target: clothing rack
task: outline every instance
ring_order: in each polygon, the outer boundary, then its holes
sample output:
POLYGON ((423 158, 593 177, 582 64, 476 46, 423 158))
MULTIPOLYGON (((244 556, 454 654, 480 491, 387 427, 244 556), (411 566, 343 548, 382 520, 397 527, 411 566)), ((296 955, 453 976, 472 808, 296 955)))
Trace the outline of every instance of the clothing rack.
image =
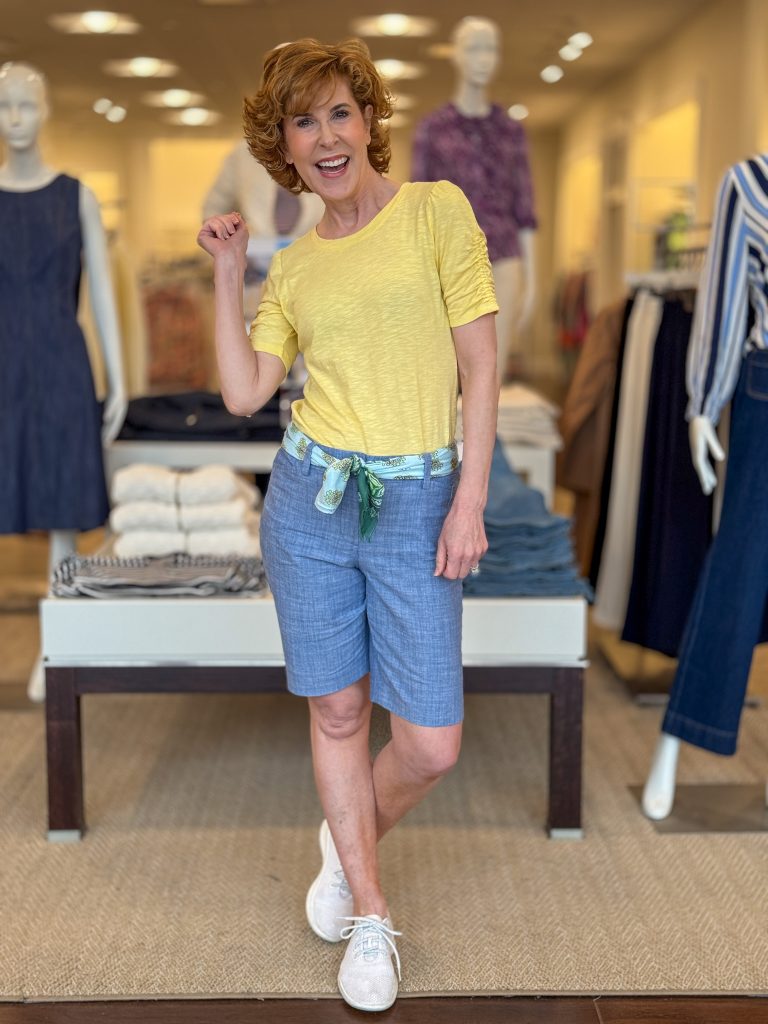
POLYGON ((628 274, 625 281, 635 294, 625 304, 621 329, 614 314, 613 359, 594 364, 612 366, 613 412, 600 415, 606 431, 601 446, 605 459, 595 518, 595 548, 591 576, 596 588, 594 618, 599 648, 613 668, 637 696, 663 693, 671 679, 671 659, 676 653, 697 574, 711 534, 711 515, 690 461, 686 421, 685 359, 693 304, 685 301, 698 287, 699 273, 679 267, 628 274))
POLYGON ((682 267, 676 268, 638 272, 632 272, 625 275, 625 282, 631 290, 636 291, 642 288, 646 289, 661 297, 671 293, 693 290, 697 290, 700 279, 700 268, 692 267, 682 267))

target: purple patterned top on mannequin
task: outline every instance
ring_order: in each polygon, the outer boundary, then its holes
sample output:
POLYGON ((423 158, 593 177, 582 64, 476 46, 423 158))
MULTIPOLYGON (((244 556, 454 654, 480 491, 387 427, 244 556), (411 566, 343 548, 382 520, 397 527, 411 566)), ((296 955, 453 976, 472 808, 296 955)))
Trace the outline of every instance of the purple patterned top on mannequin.
POLYGON ((518 234, 521 229, 535 229, 537 224, 525 131, 520 123, 511 119, 501 106, 494 104, 486 117, 464 116, 453 103, 448 103, 423 119, 416 128, 413 147, 412 181, 448 180, 459 186, 465 194, 487 239, 490 261, 519 257, 521 253, 518 234))

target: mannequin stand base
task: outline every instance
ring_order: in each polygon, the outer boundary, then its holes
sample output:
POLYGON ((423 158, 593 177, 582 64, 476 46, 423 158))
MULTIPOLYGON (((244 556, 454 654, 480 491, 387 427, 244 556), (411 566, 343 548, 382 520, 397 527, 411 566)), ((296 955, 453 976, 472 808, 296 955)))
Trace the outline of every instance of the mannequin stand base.
MULTIPOLYGON (((768 810, 766 806, 766 783, 748 784, 676 785, 673 809, 667 818, 649 822, 659 834, 687 834, 768 832, 768 810)), ((628 787, 639 802, 642 797, 643 787, 628 787)))
POLYGON ((70 843, 79 842, 83 836, 82 830, 72 829, 67 830, 61 829, 49 830, 47 833, 47 841, 54 843, 70 843))

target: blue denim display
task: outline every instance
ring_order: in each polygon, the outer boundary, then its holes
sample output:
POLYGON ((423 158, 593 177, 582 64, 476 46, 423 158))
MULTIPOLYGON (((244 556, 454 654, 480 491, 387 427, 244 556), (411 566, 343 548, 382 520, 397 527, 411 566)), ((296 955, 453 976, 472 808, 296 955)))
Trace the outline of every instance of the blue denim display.
POLYGON ((592 596, 588 584, 579 577, 576 569, 570 532, 570 519, 550 514, 541 493, 527 486, 509 465, 498 437, 494 448, 484 520, 489 549, 480 563, 480 571, 464 580, 464 593, 468 596, 529 596, 538 597, 569 596, 592 596))
POLYGON ((719 754, 732 754, 736 748, 739 724, 755 645, 760 641, 768 593, 768 532, 765 527, 768 504, 768 352, 763 350, 750 353, 744 360, 732 407, 729 452, 724 497, 719 528, 704 564, 683 639, 678 667, 662 729, 666 733, 719 754))

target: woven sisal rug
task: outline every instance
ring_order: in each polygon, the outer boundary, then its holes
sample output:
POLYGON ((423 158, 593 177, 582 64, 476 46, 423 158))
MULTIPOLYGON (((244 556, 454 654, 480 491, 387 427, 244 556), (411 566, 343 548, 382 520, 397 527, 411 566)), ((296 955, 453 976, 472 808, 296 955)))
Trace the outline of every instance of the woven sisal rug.
MULTIPOLYGON (((38 709, 0 714, 0 998, 8 1000, 202 996, 333 996, 341 948, 317 940, 304 923, 302 901, 319 862, 316 831, 320 818, 308 753, 306 713, 301 702, 288 696, 93 696, 84 701, 88 834, 78 845, 48 844, 45 836, 42 714, 38 709)), ((468 699, 465 746, 460 766, 381 846, 382 871, 396 926, 402 930, 403 994, 768 993, 768 839, 763 834, 658 836, 627 787, 643 780, 658 729, 659 709, 637 709, 606 671, 596 666, 588 671, 584 841, 555 842, 544 835, 546 712, 544 697, 480 696, 468 699)), ((685 749, 680 782, 756 782, 768 772, 768 711, 747 710, 739 755, 728 760, 685 749)))

